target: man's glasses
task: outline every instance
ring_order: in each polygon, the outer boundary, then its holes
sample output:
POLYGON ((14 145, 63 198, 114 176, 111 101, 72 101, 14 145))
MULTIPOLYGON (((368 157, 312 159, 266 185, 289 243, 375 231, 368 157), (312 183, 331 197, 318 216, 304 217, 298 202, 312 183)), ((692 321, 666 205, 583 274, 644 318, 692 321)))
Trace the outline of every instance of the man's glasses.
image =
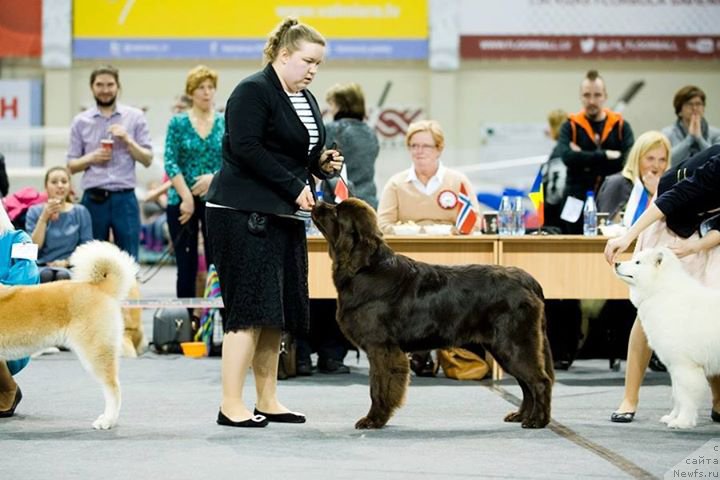
POLYGON ((705 103, 701 101, 690 101, 685 103, 683 104, 691 108, 700 108, 705 106, 705 103))
POLYGON ((409 145, 409 149, 412 151, 429 151, 434 150, 437 148, 435 145, 423 144, 414 144, 414 143, 409 145))

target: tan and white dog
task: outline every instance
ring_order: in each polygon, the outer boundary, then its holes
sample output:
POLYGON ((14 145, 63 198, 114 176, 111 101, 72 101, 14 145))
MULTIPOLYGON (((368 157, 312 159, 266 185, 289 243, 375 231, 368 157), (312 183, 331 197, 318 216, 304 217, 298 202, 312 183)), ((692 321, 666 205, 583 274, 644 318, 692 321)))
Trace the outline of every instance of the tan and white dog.
POLYGON ((615 264, 615 274, 630 286, 630 298, 636 308, 650 345, 667 368, 671 376, 673 400, 673 410, 660 419, 671 428, 691 428, 696 425, 698 409, 708 389, 706 377, 720 374, 720 323, 717 317, 720 310, 720 292, 704 286, 685 271, 677 257, 668 248, 658 248, 637 253, 632 260, 615 264))
POLYGON ((60 345, 67 346, 78 356, 86 370, 93 374, 102 385, 105 402, 105 410, 93 423, 94 429, 108 429, 117 424, 121 402, 121 394, 118 376, 118 366, 124 327, 120 303, 127 295, 135 280, 137 265, 131 257, 111 243, 94 241, 78 247, 70 260, 73 267, 73 279, 31 286, 14 286, 0 289, 0 359, 19 359, 44 348, 60 345))

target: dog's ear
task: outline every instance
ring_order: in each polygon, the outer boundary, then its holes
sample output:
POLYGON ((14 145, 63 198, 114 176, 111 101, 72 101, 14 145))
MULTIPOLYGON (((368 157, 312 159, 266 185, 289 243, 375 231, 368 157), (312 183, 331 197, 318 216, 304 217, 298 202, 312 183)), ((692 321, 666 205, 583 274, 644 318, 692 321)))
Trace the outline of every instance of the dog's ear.
POLYGON ((339 266, 344 269, 346 274, 353 274, 362 268, 369 265, 372 257, 381 242, 381 235, 374 212, 368 205, 354 199, 350 199, 337 206, 338 234, 335 244, 335 249, 339 266))

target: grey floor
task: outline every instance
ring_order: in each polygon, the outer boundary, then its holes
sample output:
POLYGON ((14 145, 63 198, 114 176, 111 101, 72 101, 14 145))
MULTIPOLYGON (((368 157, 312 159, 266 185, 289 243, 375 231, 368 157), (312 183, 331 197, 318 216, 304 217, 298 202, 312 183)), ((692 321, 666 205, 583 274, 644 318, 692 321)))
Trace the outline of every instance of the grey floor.
MULTIPOLYGON (((511 377, 500 382, 459 382, 441 378, 413 378, 406 404, 383 430, 357 432, 352 425, 369 408, 367 360, 350 355, 345 359, 353 373, 336 377, 322 374, 280 382, 280 396, 284 404, 307 415, 309 422, 303 425, 272 424, 264 429, 233 429, 215 425, 220 393, 220 366, 218 358, 189 359, 179 355, 165 356, 147 353, 137 359, 122 359, 123 405, 119 425, 111 431, 93 431, 90 424, 102 410, 102 392, 69 351, 38 357, 17 378, 25 396, 14 417, 0 420, 0 479, 78 478, 121 479, 320 479, 569 478, 685 478, 697 470, 707 478, 720 478, 720 425, 709 420, 709 396, 697 428, 691 431, 670 431, 657 420, 670 409, 671 393, 668 375, 650 372, 642 391, 641 408, 633 424, 612 424, 607 418, 621 397, 623 372, 609 372, 606 360, 578 360, 568 372, 558 372, 553 397, 553 423, 545 430, 523 430, 516 424, 502 423, 502 417, 515 408, 521 391, 511 377)), ((145 298, 173 295, 175 269, 166 267, 142 289, 145 298)), ((151 332, 151 311, 143 313, 148 336, 151 332)), ((253 405, 254 388, 248 384, 248 405, 253 405)))

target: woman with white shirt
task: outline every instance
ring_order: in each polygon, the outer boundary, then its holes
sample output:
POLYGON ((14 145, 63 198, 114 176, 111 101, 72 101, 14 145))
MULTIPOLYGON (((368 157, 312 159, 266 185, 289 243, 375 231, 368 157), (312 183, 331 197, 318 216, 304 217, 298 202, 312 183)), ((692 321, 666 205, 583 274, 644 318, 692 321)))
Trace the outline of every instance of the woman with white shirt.
POLYGON ((465 174, 446 167, 439 161, 445 145, 444 134, 438 122, 433 120, 414 122, 409 126, 406 136, 406 142, 412 161, 411 167, 392 176, 385 186, 378 207, 378 216, 380 229, 386 233, 393 233, 392 226, 398 223, 412 222, 418 224, 445 224, 454 225, 457 214, 458 193, 463 184, 477 213, 479 208, 473 186, 465 174))

